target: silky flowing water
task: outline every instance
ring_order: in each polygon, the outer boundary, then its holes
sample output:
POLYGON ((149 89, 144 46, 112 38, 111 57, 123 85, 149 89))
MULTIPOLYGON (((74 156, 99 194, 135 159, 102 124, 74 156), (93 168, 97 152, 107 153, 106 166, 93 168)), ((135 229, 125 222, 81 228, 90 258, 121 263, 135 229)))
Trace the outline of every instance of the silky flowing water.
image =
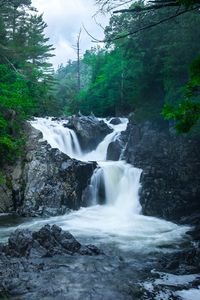
MULTIPOLYGON (((166 251, 181 244, 185 237, 185 233, 188 228, 184 226, 179 226, 167 221, 152 217, 143 216, 141 213, 141 206, 139 200, 140 178, 142 170, 136 168, 122 160, 118 161, 106 161, 106 155, 109 144, 113 141, 126 129, 128 120, 124 118, 119 125, 112 125, 108 121, 104 120, 114 131, 107 135, 94 151, 87 153, 81 150, 77 137, 74 131, 63 126, 67 121, 54 121, 50 118, 38 118, 30 123, 35 128, 41 131, 44 139, 50 144, 52 148, 56 148, 73 158, 84 161, 98 161, 99 169, 95 170, 90 183, 90 191, 89 195, 91 206, 75 211, 63 216, 54 217, 49 219, 48 223, 60 225, 64 230, 69 230, 77 237, 90 239, 98 244, 105 243, 114 243, 116 247, 125 250, 132 250, 138 252, 166 251), (105 205, 99 205, 98 200, 98 194, 101 182, 104 182, 105 194, 105 205)), ((35 229, 40 227, 48 221, 35 219, 16 226, 22 228, 27 227, 35 229)), ((17 227, 15 226, 9 226, 6 228, 1 228, 1 237, 5 239, 17 227)))
POLYGON ((65 215, 44 219, 28 219, 30 220, 19 219, 20 224, 16 224, 16 219, 13 224, 10 218, 4 216, 4 225, 0 224, 0 237, 1 241, 6 241, 11 232, 18 228, 29 228, 33 230, 37 229, 47 223, 61 226, 64 230, 68 230, 78 239, 82 242, 94 244, 103 249, 110 255, 125 258, 129 266, 125 267, 129 272, 130 279, 130 266, 141 269, 142 262, 148 263, 148 255, 150 260, 161 252, 171 252, 180 247, 188 240, 185 234, 189 227, 184 226, 179 226, 171 222, 152 217, 142 215, 139 199, 140 179, 142 170, 136 168, 122 160, 116 161, 106 161, 107 149, 110 143, 116 139, 127 126, 128 119, 121 119, 121 124, 117 125, 111 125, 108 121, 104 120, 114 131, 107 135, 94 151, 87 153, 80 147, 78 139, 74 131, 63 126, 67 121, 54 121, 50 118, 37 118, 30 124, 35 128, 41 131, 44 137, 41 141, 46 140, 52 148, 56 148, 73 158, 84 161, 97 161, 99 168, 95 170, 88 188, 88 200, 91 206, 74 211, 65 215), (104 204, 100 206, 99 195, 100 189, 102 188, 102 182, 104 186, 104 204), (139 262, 140 267, 136 266, 139 262))

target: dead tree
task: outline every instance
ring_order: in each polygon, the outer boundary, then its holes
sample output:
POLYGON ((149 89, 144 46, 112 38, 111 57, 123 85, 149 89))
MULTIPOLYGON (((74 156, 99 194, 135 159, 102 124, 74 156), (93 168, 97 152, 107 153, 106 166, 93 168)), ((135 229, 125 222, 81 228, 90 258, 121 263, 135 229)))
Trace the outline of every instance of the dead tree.
POLYGON ((77 83, 78 91, 80 91, 81 87, 81 81, 80 66, 80 42, 81 32, 82 30, 80 29, 77 39, 76 50, 77 48, 77 83))

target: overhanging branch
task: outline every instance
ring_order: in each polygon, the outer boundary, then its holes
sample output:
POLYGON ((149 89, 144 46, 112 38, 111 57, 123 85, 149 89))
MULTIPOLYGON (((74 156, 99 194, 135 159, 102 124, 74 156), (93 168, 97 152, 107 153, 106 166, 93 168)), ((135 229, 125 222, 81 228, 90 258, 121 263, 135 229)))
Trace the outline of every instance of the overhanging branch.
POLYGON ((176 2, 170 2, 168 3, 157 4, 153 5, 144 7, 137 6, 131 9, 123 9, 114 11, 113 13, 131 13, 144 11, 153 10, 169 7, 178 7, 176 6, 180 7, 181 6, 180 3, 176 2))
POLYGON ((200 9, 200 5, 198 6, 196 6, 190 9, 186 9, 181 11, 178 11, 174 14, 166 18, 160 20, 160 21, 147 25, 136 30, 122 35, 119 35, 111 39, 103 40, 98 40, 96 39, 91 42, 97 42, 97 41, 102 43, 111 42, 124 38, 125 38, 138 33, 139 32, 152 28, 158 25, 168 21, 186 13, 196 10, 198 10, 200 9))

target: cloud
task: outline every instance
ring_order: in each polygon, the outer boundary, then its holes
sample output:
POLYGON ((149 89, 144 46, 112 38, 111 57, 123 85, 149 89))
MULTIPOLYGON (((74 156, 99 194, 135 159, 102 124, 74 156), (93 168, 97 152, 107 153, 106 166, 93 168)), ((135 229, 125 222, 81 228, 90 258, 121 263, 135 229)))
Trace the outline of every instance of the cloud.
MULTIPOLYGON (((97 9, 94 4, 94 0, 49 0, 32 0, 33 6, 37 8, 40 13, 44 13, 44 19, 48 26, 46 30, 46 34, 50 39, 50 43, 52 43, 56 49, 55 51, 56 57, 52 58, 51 61, 55 67, 62 63, 66 64, 69 59, 76 59, 76 53, 73 48, 76 43, 78 33, 83 24, 92 35, 102 40, 103 36, 103 30, 94 22, 93 16, 97 9)), ((95 44, 91 42, 91 38, 82 30, 80 46, 83 54, 86 49, 90 49, 95 44)), ((99 23, 101 23, 104 27, 108 22, 108 17, 98 16, 97 18, 99 23)))

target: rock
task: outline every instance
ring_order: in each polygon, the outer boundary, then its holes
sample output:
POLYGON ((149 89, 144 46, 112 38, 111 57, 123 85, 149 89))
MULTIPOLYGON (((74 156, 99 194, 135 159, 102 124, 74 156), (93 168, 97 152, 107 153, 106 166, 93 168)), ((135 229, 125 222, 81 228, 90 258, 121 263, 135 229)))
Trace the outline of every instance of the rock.
POLYGON ((193 239, 194 240, 199 242, 200 240, 200 225, 198 225, 194 227, 189 231, 186 233, 189 234, 193 239))
POLYGON ((162 260, 160 260, 160 270, 165 270, 165 272, 175 273, 180 274, 189 274, 193 273, 194 274, 198 274, 200 271, 200 248, 199 246, 197 247, 192 247, 186 250, 178 251, 171 254, 166 255, 162 257, 162 260))
POLYGON ((121 153, 123 149, 122 143, 118 140, 111 142, 108 147, 107 151, 107 155, 106 159, 109 160, 118 161, 120 157, 121 153))
POLYGON ((160 128, 155 123, 154 125, 149 122, 139 125, 133 124, 129 124, 125 134, 126 138, 126 148, 124 152, 124 159, 135 166, 143 169, 141 180, 140 200, 144 214, 163 218, 168 220, 177 222, 183 224, 192 224, 196 225, 200 224, 200 204, 199 200, 200 196, 200 190, 199 186, 200 178, 200 154, 199 150, 200 144, 200 138, 197 136, 192 137, 172 134, 170 130, 160 128))
POLYGON ((55 255, 59 255, 70 254, 78 253, 82 255, 98 255, 102 253, 98 248, 92 245, 82 246, 73 236, 70 232, 64 231, 59 227, 55 225, 51 226, 49 225, 45 225, 38 231, 32 233, 29 229, 21 230, 17 230, 13 233, 11 235, 8 241, 8 245, 1 245, 1 250, 6 256, 17 257, 35 258, 44 257, 51 257, 55 255))
POLYGON ((22 159, 19 158, 15 163, 16 164, 4 166, 3 171, 4 176, 3 181, 0 185, 0 213, 9 213, 14 211, 19 204, 20 206, 22 199, 23 195, 22 194, 22 187, 23 183, 22 176, 23 164, 22 159))
POLYGON ((83 255, 88 255, 92 256, 95 255, 99 255, 104 254, 100 249, 93 245, 88 245, 86 246, 81 246, 80 250, 79 251, 80 254, 83 255))
POLYGON ((14 203, 12 195, 12 191, 5 183, 0 185, 0 213, 6 213, 10 212, 14 210, 14 203))
POLYGON ((19 215, 26 216, 54 216, 65 213, 70 209, 77 209, 81 206, 87 206, 86 200, 82 202, 82 195, 88 184, 95 168, 96 168, 96 163, 91 162, 87 163, 72 159, 57 149, 53 149, 46 143, 40 143, 39 141, 40 133, 36 130, 30 127, 29 132, 29 138, 26 151, 30 154, 30 159, 25 163, 23 173, 23 200, 21 204, 17 206, 17 211, 19 215))
POLYGON ((93 116, 83 116, 81 117, 73 116, 66 125, 68 128, 73 129, 76 133, 78 137, 81 146, 83 150, 87 151, 95 149, 99 143, 103 140, 106 135, 112 132, 112 129, 102 120, 100 120, 93 116))
POLYGON ((110 122, 109 123, 113 125, 117 125, 121 124, 121 122, 120 118, 112 118, 110 122))

